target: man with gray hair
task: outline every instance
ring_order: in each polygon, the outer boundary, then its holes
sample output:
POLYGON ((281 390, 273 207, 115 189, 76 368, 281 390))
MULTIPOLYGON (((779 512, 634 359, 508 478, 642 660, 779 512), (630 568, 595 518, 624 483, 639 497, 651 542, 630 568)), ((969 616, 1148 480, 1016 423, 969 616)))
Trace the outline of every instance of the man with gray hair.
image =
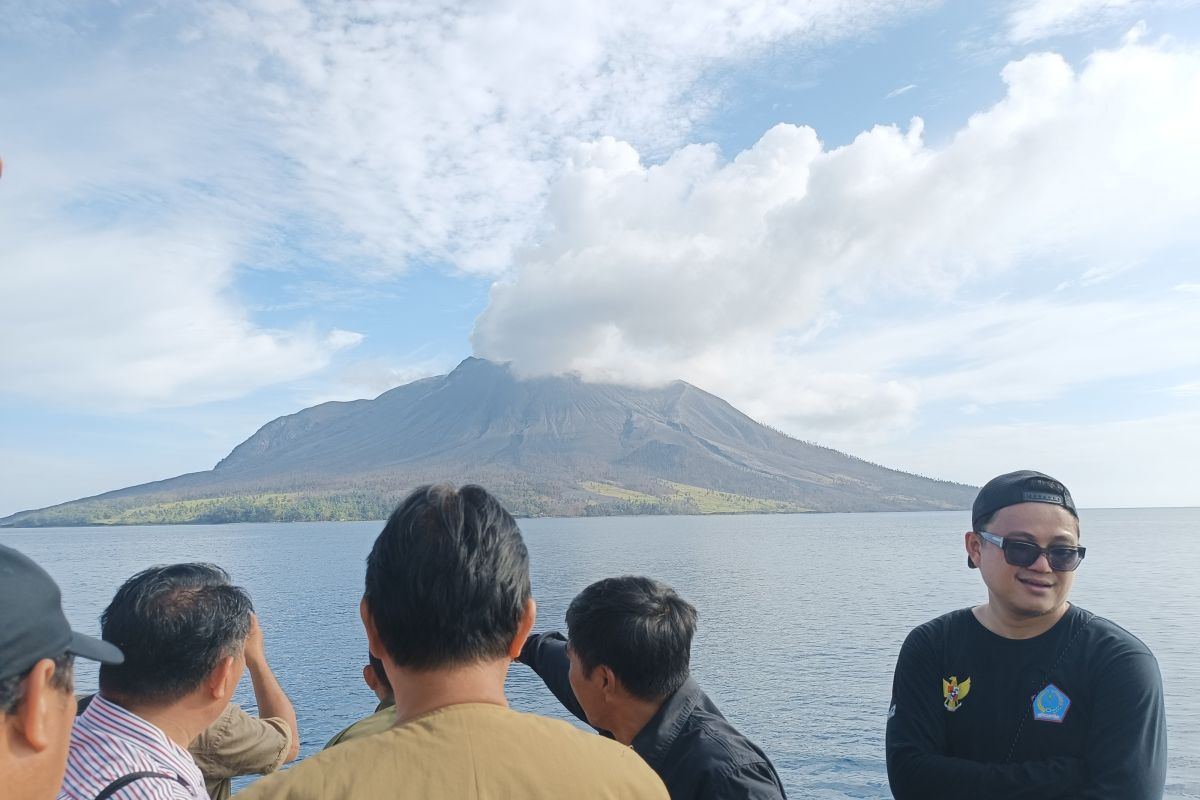
POLYGON ((230 584, 228 573, 213 565, 192 563, 156 567, 139 572, 123 584, 101 616, 102 635, 124 649, 125 663, 100 667, 99 693, 75 722, 61 800, 104 800, 129 787, 120 797, 159 798, 166 800, 207 800, 204 779, 187 749, 189 744, 224 712, 245 668, 245 643, 253 622, 253 605, 244 590, 230 584))

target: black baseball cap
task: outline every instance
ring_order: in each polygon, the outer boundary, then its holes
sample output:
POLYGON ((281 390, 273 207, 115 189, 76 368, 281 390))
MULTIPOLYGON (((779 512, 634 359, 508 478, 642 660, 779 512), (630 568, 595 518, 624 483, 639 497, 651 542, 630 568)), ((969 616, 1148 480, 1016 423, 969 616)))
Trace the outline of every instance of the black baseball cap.
POLYGON ((121 664, 124 659, 122 652, 112 644, 72 631, 62 609, 60 590, 49 574, 28 557, 9 547, 0 544, 0 679, 23 674, 44 658, 54 658, 67 653, 106 664, 121 664))
MULTIPOLYGON (((1078 514, 1069 490, 1059 481, 1043 473, 1031 470, 1021 470, 1001 475, 992 479, 981 489, 972 507, 972 530, 978 530, 983 520, 1005 507, 1027 502, 1039 502, 1061 506, 1078 519, 1078 514)), ((972 569, 976 566, 968 556, 968 564, 972 569)))

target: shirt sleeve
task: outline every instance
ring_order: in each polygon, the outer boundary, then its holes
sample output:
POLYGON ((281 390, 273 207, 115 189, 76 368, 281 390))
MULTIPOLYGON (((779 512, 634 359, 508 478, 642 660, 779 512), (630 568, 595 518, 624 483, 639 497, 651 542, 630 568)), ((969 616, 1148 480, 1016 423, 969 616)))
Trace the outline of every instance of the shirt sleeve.
POLYGON ((1158 800, 1164 793, 1167 762, 1167 737, 1162 680, 1156 659, 1151 653, 1134 651, 1122 654, 1100 671, 1087 743, 1087 778, 1082 797, 1088 800, 1119 797, 1125 800, 1158 800))
POLYGON ((585 714, 576 697, 570 684, 569 675, 570 663, 566 648, 567 640, 558 631, 541 634, 530 635, 523 647, 518 660, 532 668, 563 706, 581 721, 588 722, 585 714))
POLYGON ((207 729, 190 745, 189 750, 206 780, 218 780, 245 775, 270 773, 280 767, 291 747, 291 729, 283 718, 262 719, 249 715, 238 706, 230 704, 217 721, 207 729))
POLYGON ((890 787, 896 800, 936 800, 971 796, 973 800, 1046 800, 1074 797, 1083 785, 1085 766, 1082 759, 1059 757, 1007 764, 978 762, 946 755, 945 736, 938 666, 928 633, 919 628, 909 634, 901 650, 894 675, 892 700, 886 731, 886 759, 890 787))

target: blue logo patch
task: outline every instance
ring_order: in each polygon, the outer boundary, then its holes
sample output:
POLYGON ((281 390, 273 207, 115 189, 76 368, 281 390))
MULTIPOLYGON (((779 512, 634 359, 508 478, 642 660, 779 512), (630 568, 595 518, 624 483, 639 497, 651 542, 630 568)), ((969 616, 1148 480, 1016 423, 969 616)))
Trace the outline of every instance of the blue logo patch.
POLYGON ((1033 716, 1034 720, 1059 723, 1063 722, 1071 704, 1070 698, 1056 686, 1051 683, 1041 690, 1033 699, 1033 716))

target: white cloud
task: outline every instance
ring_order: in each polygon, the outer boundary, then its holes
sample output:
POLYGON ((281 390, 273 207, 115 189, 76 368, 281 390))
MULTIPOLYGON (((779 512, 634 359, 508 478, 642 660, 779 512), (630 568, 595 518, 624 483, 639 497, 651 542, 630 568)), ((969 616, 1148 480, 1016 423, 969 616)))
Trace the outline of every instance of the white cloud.
MULTIPOLYGON (((822 386, 826 395, 813 408, 847 409, 828 421, 831 430, 847 423, 904 427, 920 399, 946 397, 989 403, 983 373, 1016 377, 1029 366, 1025 356, 1066 339, 1077 357, 1044 383, 1044 397, 1084 381, 1169 367, 1188 357, 1187 339, 1164 339, 1196 325, 1159 318, 1160 305, 1053 305, 1030 302, 1083 270, 1093 283, 1114 265, 1142 264, 1161 248, 1196 244, 1200 196, 1200 53, 1129 43, 1116 50, 1096 52, 1077 73, 1058 55, 1039 53, 1004 68, 1007 96, 976 116, 942 148, 925 145, 919 119, 907 131, 877 126, 844 147, 826 151, 812 129, 780 125, 728 163, 711 146, 685 146, 660 165, 645 166, 632 146, 608 138, 580 146, 551 192, 552 227, 509 279, 496 284, 472 337, 478 354, 509 361, 528 373, 574 370, 596 379, 652 382, 682 376, 753 408, 788 409, 786 386, 822 386), (866 302, 942 317, 896 332, 874 331, 875 349, 826 347, 821 356, 791 340, 830 302, 849 311, 866 302), (959 318, 945 309, 968 281, 994 294, 997 284, 1016 287, 1009 306, 984 304, 977 318, 959 318), (1114 349, 1088 348, 1093 329, 1114 349), (917 381, 898 365, 932 371, 917 381), (901 336, 919 336, 919 344, 907 348, 901 336)), ((995 386, 991 398, 1028 399, 1038 395, 1023 381, 995 386)), ((818 417, 800 412, 789 429, 801 432, 818 417)))
POLYGON ((1192 382, 1178 385, 1170 388, 1170 393, 1183 397, 1191 398, 1193 397, 1200 398, 1200 381, 1192 382))
POLYGON ((337 351, 356 345, 362 336, 348 331, 270 330, 251 323, 230 293, 235 239, 225 230, 170 227, 137 232, 69 229, 32 220, 21 214, 0 219, 0 239, 6 243, 4 266, 5 313, 0 316, 0 336, 7 344, 0 352, 0 394, 31 397, 90 410, 185 405, 242 395, 255 389, 307 375, 325 366, 337 351))
POLYGON ((890 99, 907 93, 918 87, 914 84, 907 84, 891 91, 885 96, 885 99, 890 99))
MULTIPOLYGON (((1196 0, 1013 0, 1007 15, 1008 38, 1013 42, 1027 43, 1055 36, 1075 33, 1109 23, 1130 19, 1135 15, 1158 9, 1193 5, 1196 0)), ((1146 30, 1143 23, 1132 34, 1134 39, 1146 30)))
POLYGON ((857 454, 899 468, 979 485, 1002 472, 1027 468, 1042 470, 1066 482, 1080 507, 1147 507, 1181 505, 1200 506, 1200 491, 1194 478, 1200 471, 1200 413, 1181 413, 1144 418, 1072 423, 1026 423, 953 428, 936 437, 904 439, 860 450, 857 454))
POLYGON ((109 6, 64 1, 9 8, 0 46, 33 79, 9 84, 0 113, 6 168, 0 191, 21 213, 4 212, 0 290, 18 312, 0 323, 5 340, 24 343, 4 353, 2 392, 56 398, 75 390, 90 403, 128 407, 195 402, 241 393, 318 370, 356 335, 263 329, 251 314, 299 308, 295 300, 240 296, 234 291, 244 271, 326 263, 305 285, 405 271, 415 262, 494 272, 510 264, 511 249, 537 229, 547 186, 573 139, 611 132, 653 149, 674 146, 712 109, 717 97, 702 77, 718 63, 750 59, 772 44, 815 45, 866 31, 931 0, 795 0, 764 5, 756 0, 729 0, 692 6, 660 1, 565 9, 551 2, 353 4, 330 0, 269 0, 189 6, 151 3, 109 6))
POLYGON ((379 358, 367 358, 356 360, 339 369, 330 381, 305 397, 303 403, 306 407, 329 401, 347 401, 359 399, 373 399, 390 389, 432 376, 449 373, 455 365, 442 359, 430 358, 414 359, 398 366, 391 360, 379 358))
POLYGON ((715 90, 699 79, 717 63, 750 59, 773 42, 812 45, 866 31, 929 0, 795 0, 765 4, 752 0, 681 4, 665 1, 573 5, 517 0, 465 6, 433 2, 361 6, 333 0, 271 0, 242 6, 219 5, 203 26, 206 35, 235 51, 248 79, 267 82, 251 92, 250 102, 267 118, 275 146, 297 166, 295 179, 312 216, 332 220, 331 229, 373 256, 379 269, 403 269, 412 258, 449 262, 465 270, 494 272, 508 267, 512 249, 536 230, 545 190, 571 140, 609 134, 655 149, 677 145, 717 102, 715 90))

